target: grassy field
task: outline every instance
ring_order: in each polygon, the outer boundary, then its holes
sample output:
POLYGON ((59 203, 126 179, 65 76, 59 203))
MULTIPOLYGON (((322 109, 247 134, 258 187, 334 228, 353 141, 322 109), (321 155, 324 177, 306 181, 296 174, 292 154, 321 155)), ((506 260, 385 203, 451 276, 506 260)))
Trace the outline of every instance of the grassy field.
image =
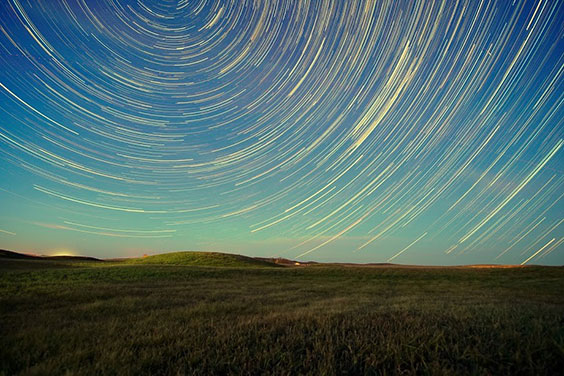
POLYGON ((564 366, 564 267, 535 267, 502 269, 472 268, 413 268, 329 266, 281 267, 239 258, 219 261, 224 256, 199 254, 185 255, 173 254, 134 261, 102 262, 79 260, 0 259, 0 375, 115 374, 135 375, 182 374, 541 374, 551 375, 562 374, 564 366))

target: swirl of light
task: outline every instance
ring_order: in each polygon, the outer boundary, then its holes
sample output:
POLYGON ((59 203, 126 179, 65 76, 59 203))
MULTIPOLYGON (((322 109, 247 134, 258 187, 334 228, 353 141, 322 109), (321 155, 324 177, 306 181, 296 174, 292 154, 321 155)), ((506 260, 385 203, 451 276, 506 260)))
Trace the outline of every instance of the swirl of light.
POLYGON ((344 260, 456 263, 463 261, 527 263, 563 261, 563 128, 564 6, 561 1, 280 1, 74 0, 35 1, 7 0, 0 5, 0 77, 2 182, 0 201, 12 210, 2 216, 0 238, 10 245, 24 244, 28 237, 58 237, 58 241, 79 243, 103 256, 143 248, 166 250, 198 248, 344 260))

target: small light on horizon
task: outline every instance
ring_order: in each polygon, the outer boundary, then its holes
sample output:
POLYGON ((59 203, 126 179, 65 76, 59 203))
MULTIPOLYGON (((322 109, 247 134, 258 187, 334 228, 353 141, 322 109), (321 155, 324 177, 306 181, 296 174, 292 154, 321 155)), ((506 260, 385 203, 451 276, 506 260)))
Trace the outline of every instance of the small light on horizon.
POLYGON ((47 256, 55 257, 64 256, 77 256, 77 254, 75 251, 67 249, 58 249, 50 251, 47 254, 47 256))

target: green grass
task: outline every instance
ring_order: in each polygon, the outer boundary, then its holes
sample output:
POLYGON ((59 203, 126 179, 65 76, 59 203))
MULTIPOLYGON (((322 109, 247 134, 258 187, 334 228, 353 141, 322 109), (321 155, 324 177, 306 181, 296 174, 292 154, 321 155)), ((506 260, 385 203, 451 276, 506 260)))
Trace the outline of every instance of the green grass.
POLYGON ((277 266, 276 264, 240 255, 209 252, 176 252, 164 254, 154 255, 141 258, 124 259, 124 263, 137 264, 151 264, 174 265, 204 266, 219 267, 268 267, 277 266))
MULTIPOLYGON (((128 375, 185 374, 561 374, 564 361, 564 268, 536 267, 512 269, 424 269, 329 267, 320 266, 300 268, 264 267, 227 267, 169 265, 155 256, 153 264, 142 259, 140 264, 122 262, 0 261, 0 374, 52 375, 65 374, 124 374, 128 375)), ((193 262, 179 256, 182 264, 193 262)))

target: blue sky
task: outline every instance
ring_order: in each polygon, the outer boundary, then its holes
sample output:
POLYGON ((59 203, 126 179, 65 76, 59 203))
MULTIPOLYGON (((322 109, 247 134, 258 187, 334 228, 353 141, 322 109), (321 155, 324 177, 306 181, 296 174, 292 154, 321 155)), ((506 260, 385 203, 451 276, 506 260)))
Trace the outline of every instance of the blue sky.
POLYGON ((393 262, 409 264, 527 263, 564 264, 564 173, 563 122, 564 4, 557 1, 436 1, 417 3, 406 1, 311 2, 281 1, 82 1, 60 0, 45 2, 7 0, 0 4, 0 247, 25 252, 119 257, 182 250, 208 250, 322 261, 365 262, 393 262))

